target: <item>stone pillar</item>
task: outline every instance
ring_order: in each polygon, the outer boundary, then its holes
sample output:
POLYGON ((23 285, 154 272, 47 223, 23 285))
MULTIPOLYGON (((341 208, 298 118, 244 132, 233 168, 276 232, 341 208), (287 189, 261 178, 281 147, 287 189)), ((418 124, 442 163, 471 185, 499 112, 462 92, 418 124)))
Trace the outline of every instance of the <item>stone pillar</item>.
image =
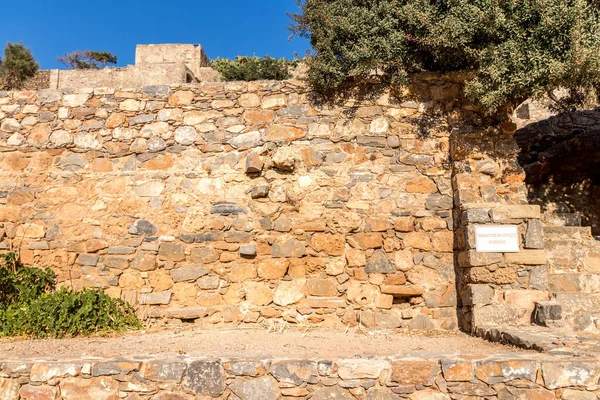
POLYGON ((461 250, 457 257, 459 272, 458 277, 460 284, 459 293, 463 308, 463 327, 471 331, 476 327, 504 325, 516 326, 530 325, 536 301, 548 300, 546 254, 544 249, 543 228, 539 206, 529 205, 479 204, 462 204, 456 242, 461 250), (477 226, 517 226, 520 252, 492 253, 477 252, 476 247, 476 230, 477 226))

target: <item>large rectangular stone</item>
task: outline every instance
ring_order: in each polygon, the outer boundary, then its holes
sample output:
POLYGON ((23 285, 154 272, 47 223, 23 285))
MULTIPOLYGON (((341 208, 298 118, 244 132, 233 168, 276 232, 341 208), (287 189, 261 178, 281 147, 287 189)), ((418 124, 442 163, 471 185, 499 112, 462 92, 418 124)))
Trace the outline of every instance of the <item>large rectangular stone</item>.
POLYGON ((525 248, 530 249, 544 249, 544 227, 542 221, 537 219, 533 219, 528 221, 527 225, 527 229, 525 237, 525 248))
POLYGON ((474 306, 472 310, 472 324, 474 327, 483 326, 514 325, 515 325, 519 322, 520 312, 514 307, 505 303, 503 304, 495 304, 479 306, 479 305, 474 306))
POLYGON ((495 291, 491 286, 484 284, 470 284, 463 290, 462 294, 462 298, 463 304, 468 306, 473 305, 482 305, 491 304, 494 299, 494 295, 495 291))
POLYGON ((580 387, 596 387, 600 376, 600 365, 595 361, 582 361, 580 362, 546 362, 542 364, 542 372, 546 388, 553 390, 558 388, 579 386, 580 387))
POLYGON ((169 304, 172 295, 172 291, 162 291, 164 292, 148 293, 140 294, 139 299, 139 304, 144 305, 164 305, 169 304))
POLYGON ((459 266, 462 267, 469 267, 484 266, 496 264, 503 262, 503 253, 480 253, 475 250, 470 250, 459 254, 458 258, 459 266))
POLYGON ((542 250, 524 250, 518 253, 507 253, 504 255, 504 259, 507 264, 534 265, 539 265, 546 264, 547 260, 546 254, 545 250, 541 249, 542 250))
POLYGON ((409 297, 420 296, 425 293, 425 289, 421 287, 406 285, 381 285, 381 292, 385 294, 390 294, 396 297, 409 297))
POLYGON ((501 205, 496 207, 492 211, 492 218, 493 222, 511 222, 516 220, 529 219, 541 219, 540 205, 501 205))

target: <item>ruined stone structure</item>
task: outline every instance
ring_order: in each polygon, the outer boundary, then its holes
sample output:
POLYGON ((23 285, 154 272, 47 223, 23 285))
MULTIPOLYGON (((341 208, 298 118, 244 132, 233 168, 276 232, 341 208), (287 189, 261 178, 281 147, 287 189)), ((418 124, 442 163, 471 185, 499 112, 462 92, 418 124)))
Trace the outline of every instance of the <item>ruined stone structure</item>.
POLYGON ((210 67, 210 62, 203 49, 200 45, 184 44, 153 44, 149 45, 137 45, 136 50, 135 65, 122 68, 109 67, 98 70, 50 70, 50 89, 69 89, 103 87, 116 87, 139 88, 150 85, 164 85, 184 83, 220 81, 219 74, 210 67))
MULTIPOLYGON (((194 322, 204 327, 263 326, 329 327, 341 331, 356 324, 369 329, 463 329, 489 339, 531 344, 530 336, 519 338, 533 323, 596 331, 596 243, 586 229, 550 226, 537 204, 530 204, 513 122, 485 117, 461 97, 461 76, 418 75, 399 102, 385 94, 373 100, 333 105, 315 104, 302 81, 155 85, 132 89, 99 88, 0 93, 0 249, 19 251, 24 263, 55 269, 61 285, 102 288, 134 305, 142 318, 160 323, 194 322), (519 231, 519 253, 478 253, 475 249, 475 227, 485 225, 516 225, 519 231)), ((456 358, 349 360, 208 360, 193 358, 144 360, 75 360, 58 362, 1 360, 0 387, 7 393, 74 398, 91 393, 111 399, 134 393, 158 393, 156 399, 187 398, 183 393, 225 398, 231 394, 250 399, 245 387, 271 399, 286 396, 317 399, 350 398, 387 399, 399 395, 413 399, 484 398, 542 398, 587 399, 596 392, 600 370, 593 355, 533 355, 517 356, 456 358)), ((141 54, 138 62, 156 64, 167 58, 141 54)))
POLYGON ((525 353, 520 356, 500 359, 483 355, 466 358, 455 357, 415 359, 411 358, 310 360, 270 359, 227 359, 219 360, 194 357, 184 357, 132 359, 71 359, 62 361, 2 359, 2 374, 7 378, 0 378, 0 390, 6 399, 38 399, 61 399, 68 400, 91 399, 148 398, 160 400, 204 398, 274 400, 280 399, 351 400, 359 399, 380 400, 405 398, 412 400, 488 399, 508 400, 521 399, 558 399, 591 400, 596 398, 600 369, 595 361, 587 359, 554 358, 533 353, 525 353))

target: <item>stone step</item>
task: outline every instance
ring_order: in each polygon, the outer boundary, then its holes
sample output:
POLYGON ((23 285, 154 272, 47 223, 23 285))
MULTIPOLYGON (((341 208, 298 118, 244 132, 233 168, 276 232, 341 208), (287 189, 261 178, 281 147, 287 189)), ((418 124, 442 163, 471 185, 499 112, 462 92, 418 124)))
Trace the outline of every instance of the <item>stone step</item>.
POLYGON ((600 293, 553 293, 554 299, 562 306, 564 314, 575 314, 573 313, 583 312, 595 314, 600 314, 600 293))
POLYGON ((542 220, 546 225, 555 226, 560 226, 577 227, 581 226, 582 221, 581 214, 578 212, 571 213, 565 212, 547 212, 542 214, 542 220))
POLYGON ((600 274, 586 273, 563 273, 559 274, 550 274, 548 278, 549 286, 549 290, 554 293, 596 293, 600 292, 600 274))
POLYGON ((557 239, 566 240, 578 240, 587 239, 591 240, 593 239, 591 227, 569 226, 545 226, 544 229, 545 240, 553 240, 557 239))
POLYGON ((566 323, 576 331, 593 330, 597 329, 595 325, 595 321, 600 321, 600 293, 554 293, 554 299, 562 306, 563 317, 566 323))

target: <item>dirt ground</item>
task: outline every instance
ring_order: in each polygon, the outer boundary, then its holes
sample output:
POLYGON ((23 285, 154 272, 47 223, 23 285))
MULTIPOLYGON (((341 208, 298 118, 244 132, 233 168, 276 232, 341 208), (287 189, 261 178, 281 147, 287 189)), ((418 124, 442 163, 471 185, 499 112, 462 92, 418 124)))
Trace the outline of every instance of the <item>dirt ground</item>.
POLYGON ((333 359, 378 356, 424 356, 428 354, 439 356, 449 356, 456 354, 476 356, 510 352, 524 352, 515 348, 489 342, 460 333, 429 334, 348 332, 316 331, 309 332, 287 331, 283 333, 254 329, 216 330, 181 329, 155 332, 137 332, 115 337, 102 337, 50 340, 0 340, 0 358, 23 357, 127 357, 164 354, 184 354, 192 356, 201 356, 227 358, 314 358, 333 359))

